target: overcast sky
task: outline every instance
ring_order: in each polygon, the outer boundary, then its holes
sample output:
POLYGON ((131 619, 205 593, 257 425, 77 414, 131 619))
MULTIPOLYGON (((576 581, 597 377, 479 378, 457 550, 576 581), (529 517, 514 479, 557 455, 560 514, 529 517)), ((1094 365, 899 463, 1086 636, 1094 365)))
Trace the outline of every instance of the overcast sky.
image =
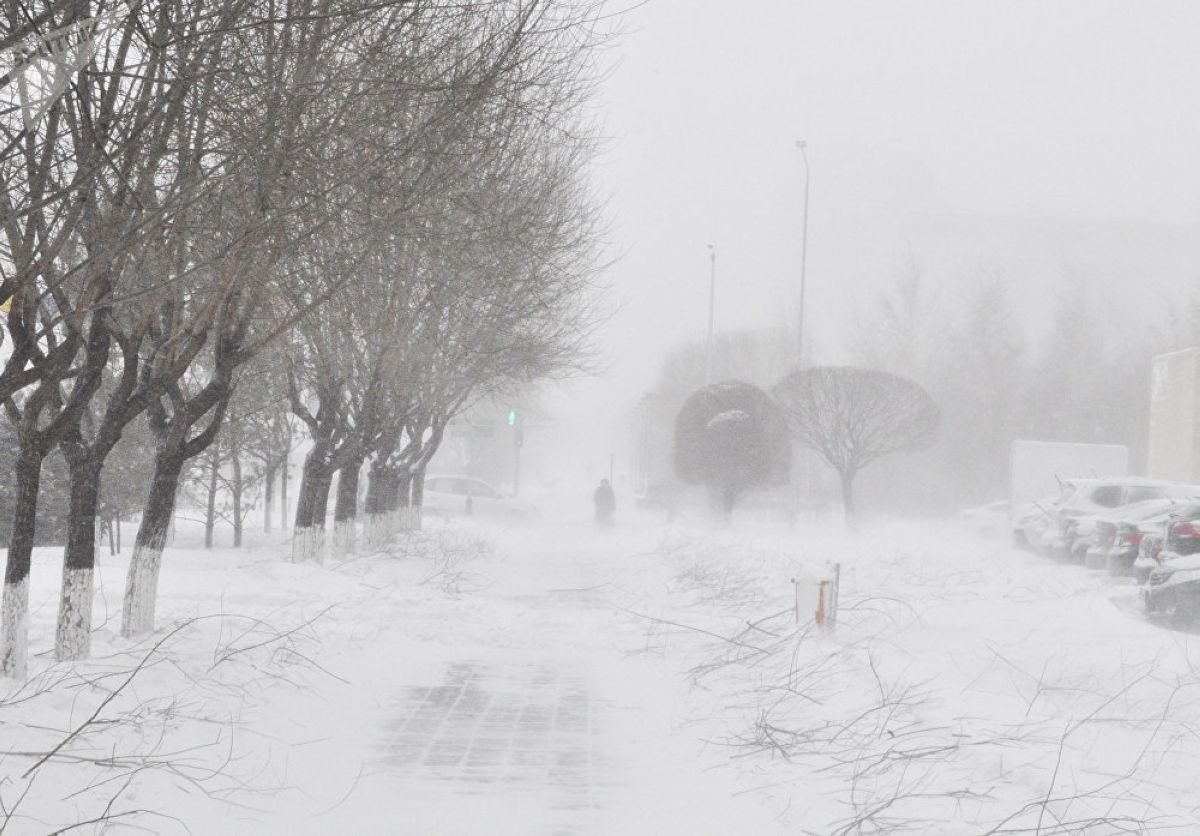
POLYGON ((1014 216, 1054 223, 1093 220, 1180 225, 1200 220, 1200 51, 1200 4, 1193 2, 1098 2, 1094 0, 751 0, 742 4, 704 0, 650 0, 625 17, 625 31, 608 53, 614 65, 599 101, 609 142, 597 168, 597 189, 608 197, 614 250, 622 256, 607 276, 620 311, 600 335, 610 366, 607 376, 571 388, 575 412, 617 407, 651 385, 663 353, 682 340, 703 336, 707 322, 708 242, 718 249, 717 329, 772 322, 796 308, 805 170, 794 140, 806 139, 811 167, 807 308, 819 354, 835 353, 848 315, 890 281, 916 235, 941 235, 936 219, 947 215, 1014 216))

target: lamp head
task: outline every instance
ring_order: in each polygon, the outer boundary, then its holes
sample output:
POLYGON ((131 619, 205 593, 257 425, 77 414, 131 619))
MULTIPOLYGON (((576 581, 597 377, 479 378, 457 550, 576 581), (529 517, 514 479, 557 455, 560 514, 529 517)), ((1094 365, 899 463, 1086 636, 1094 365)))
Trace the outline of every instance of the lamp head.
POLYGON ((807 146, 806 140, 802 139, 795 140, 796 147, 801 150, 805 150, 807 146))

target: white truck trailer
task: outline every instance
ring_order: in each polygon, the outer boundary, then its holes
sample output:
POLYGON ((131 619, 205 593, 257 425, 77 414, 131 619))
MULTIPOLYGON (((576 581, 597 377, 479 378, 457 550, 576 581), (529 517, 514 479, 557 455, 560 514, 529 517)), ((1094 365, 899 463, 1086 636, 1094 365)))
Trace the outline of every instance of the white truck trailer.
POLYGON ((1012 443, 1010 453, 1010 508, 1016 509, 1025 504, 1057 494, 1059 489, 1059 480, 1070 478, 1106 478, 1128 476, 1129 450, 1123 445, 1017 440, 1012 443))
POLYGON ((1192 348, 1157 356, 1153 359, 1149 423, 1148 474, 1151 478, 1194 484, 1200 483, 1200 362, 1200 349, 1192 348))

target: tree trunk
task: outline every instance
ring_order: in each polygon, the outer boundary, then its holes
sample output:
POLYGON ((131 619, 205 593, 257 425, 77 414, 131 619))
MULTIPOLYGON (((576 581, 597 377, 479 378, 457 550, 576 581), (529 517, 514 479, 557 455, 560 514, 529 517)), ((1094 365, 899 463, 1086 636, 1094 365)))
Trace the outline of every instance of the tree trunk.
POLYGON ((153 631, 158 579, 166 539, 174 514, 179 478, 185 461, 183 444, 170 448, 160 447, 156 454, 154 475, 137 534, 126 581, 126 588, 122 612, 122 636, 132 637, 153 631))
POLYGON ((365 500, 365 515, 363 529, 364 541, 368 549, 376 550, 385 545, 387 537, 385 533, 386 524, 385 519, 386 510, 385 503, 385 473, 381 467, 373 463, 368 473, 367 490, 365 500))
POLYGON ((289 457, 285 454, 280 470, 281 474, 280 509, 280 530, 286 533, 288 529, 288 515, 289 510, 288 493, 289 473, 290 469, 289 457))
POLYGON ((322 452, 315 449, 306 456, 297 506, 291 559, 295 562, 323 561, 325 547, 325 528, 329 494, 332 478, 322 452))
POLYGON ((392 473, 388 483, 389 521, 389 533, 393 534, 397 531, 408 530, 410 513, 409 512, 411 497, 410 493, 411 477, 407 470, 402 468, 392 473))
POLYGON ((67 541, 64 556, 62 592, 59 609, 55 647, 55 658, 60 661, 83 659, 89 656, 96 538, 96 513, 101 465, 96 456, 85 454, 68 457, 71 482, 67 529, 67 541))
POLYGON ((386 508, 388 512, 394 512, 407 507, 409 502, 409 496, 405 481, 405 476, 400 472, 392 471, 387 474, 384 484, 386 508))
POLYGON ((36 450, 22 443, 16 465, 16 491, 12 530, 6 563, 3 596, 0 603, 0 677, 24 678, 27 672, 28 652, 28 619, 29 593, 28 589, 32 550, 36 533, 36 512, 43 456, 36 450))
POLYGON ((216 515, 216 500, 220 463, 221 463, 220 448, 218 444, 214 444, 211 449, 209 464, 210 468, 205 522, 205 549, 213 549, 216 515))
POLYGON ((338 480, 334 516, 334 546, 337 554, 353 554, 356 550, 356 527, 358 488, 363 459, 359 458, 344 465, 338 472, 338 480))
POLYGON ((264 532, 268 533, 272 532, 272 520, 274 501, 274 481, 278 468, 278 464, 268 457, 268 463, 264 471, 264 508, 263 512, 264 532))
POLYGON ((845 520, 847 528, 853 530, 857 528, 856 510, 852 490, 855 473, 851 472, 839 473, 841 484, 841 490, 845 520))
POLYGON ((242 547, 243 532, 243 492, 242 471, 239 451, 236 445, 231 451, 232 477, 232 495, 234 539, 234 548, 242 547))
POLYGON ((408 476, 405 484, 401 487, 408 495, 408 518, 405 525, 408 530, 420 530, 422 523, 422 514, 425 477, 427 462, 422 462, 414 473, 408 476))

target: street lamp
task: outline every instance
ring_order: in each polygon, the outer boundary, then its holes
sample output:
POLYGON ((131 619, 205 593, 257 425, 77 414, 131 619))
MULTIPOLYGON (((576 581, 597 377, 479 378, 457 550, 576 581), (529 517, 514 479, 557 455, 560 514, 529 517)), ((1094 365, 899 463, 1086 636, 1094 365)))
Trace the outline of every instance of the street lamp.
MULTIPOLYGON (((809 194, 810 172, 809 163, 806 151, 807 145, 805 140, 799 138, 795 144, 801 154, 804 164, 804 193, 802 227, 802 240, 798 316, 798 325, 797 368, 801 369, 803 365, 804 314, 805 304, 807 242, 807 230, 809 210, 809 194)), ((809 451, 802 451, 800 464, 803 495, 811 495, 812 491, 811 475, 812 471, 809 451)))
POLYGON ((799 150, 803 159, 805 172, 802 229, 802 248, 801 257, 798 320, 798 340, 797 363, 798 367, 802 365, 804 328, 805 291, 806 277, 807 231, 809 208, 809 190, 810 172, 805 139, 796 140, 796 146, 799 150))
POLYGON ((708 330, 706 348, 705 385, 712 383, 712 351, 714 320, 715 286, 715 275, 716 253, 713 244, 707 244, 710 256, 710 290, 708 324, 708 330))

